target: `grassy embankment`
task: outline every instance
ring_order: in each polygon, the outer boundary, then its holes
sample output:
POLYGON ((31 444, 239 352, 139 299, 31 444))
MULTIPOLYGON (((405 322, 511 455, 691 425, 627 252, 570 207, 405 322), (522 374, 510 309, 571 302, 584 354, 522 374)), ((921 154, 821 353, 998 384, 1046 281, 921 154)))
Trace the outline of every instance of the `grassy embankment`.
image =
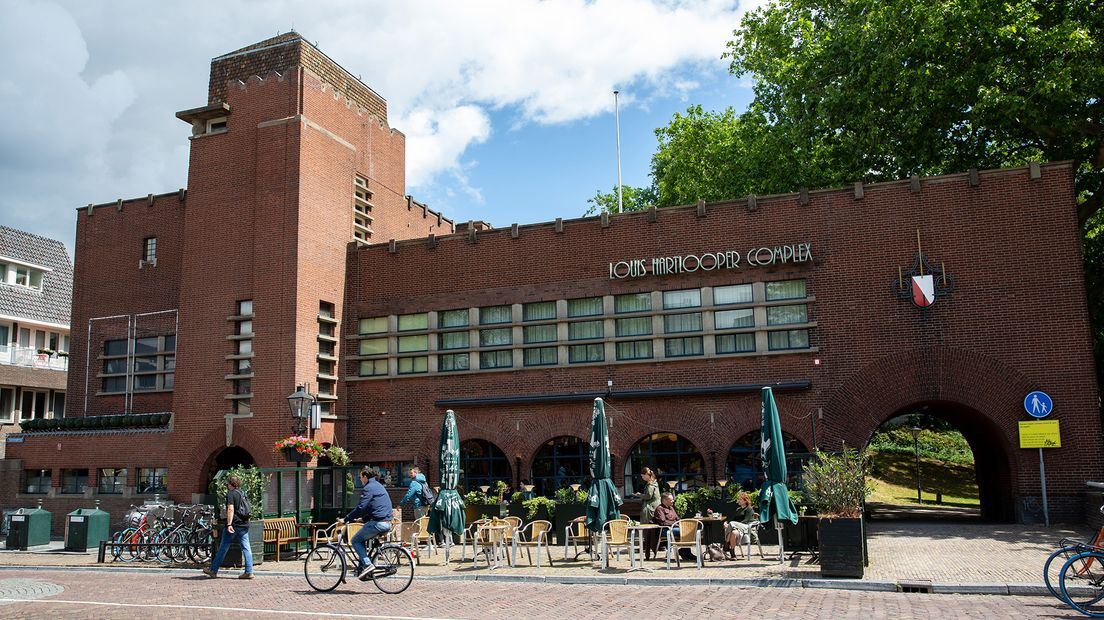
MULTIPOLYGON (((920 472, 922 495, 925 504, 935 503, 938 491, 942 494, 943 505, 978 506, 979 500, 972 453, 961 434, 954 431, 937 431, 923 430, 920 436, 920 472)), ((906 428, 877 433, 870 443, 871 460, 870 477, 874 483, 874 492, 869 501, 896 504, 916 503, 916 489, 917 477, 915 455, 912 436, 906 428)))

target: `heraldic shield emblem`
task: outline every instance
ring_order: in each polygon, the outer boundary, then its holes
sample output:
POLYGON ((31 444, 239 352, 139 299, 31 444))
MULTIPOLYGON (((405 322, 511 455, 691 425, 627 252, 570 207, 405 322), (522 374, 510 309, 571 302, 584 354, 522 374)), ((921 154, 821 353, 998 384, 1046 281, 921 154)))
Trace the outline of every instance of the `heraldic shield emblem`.
POLYGON ((954 279, 947 274, 944 262, 937 267, 929 263, 921 248, 919 231, 917 231, 917 255, 908 271, 898 267, 898 277, 893 286, 894 294, 901 299, 910 299, 917 308, 926 309, 932 306, 939 297, 949 294, 954 289, 954 279))

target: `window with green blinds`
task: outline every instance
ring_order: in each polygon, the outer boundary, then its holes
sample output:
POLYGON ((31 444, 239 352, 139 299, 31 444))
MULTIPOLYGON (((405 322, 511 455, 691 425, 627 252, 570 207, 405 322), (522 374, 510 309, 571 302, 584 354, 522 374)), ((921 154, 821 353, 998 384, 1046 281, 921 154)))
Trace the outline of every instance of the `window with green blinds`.
POLYGON ((800 299, 806 297, 806 291, 805 280, 789 280, 785 281, 771 282, 766 283, 766 300, 769 301, 791 299, 800 299))
POLYGON ((572 340, 595 339, 603 337, 603 321, 598 320, 596 321, 587 321, 570 323, 568 327, 569 339, 572 340))
POLYGON ((438 334, 438 349, 443 350, 468 348, 469 344, 469 331, 458 331, 456 332, 447 332, 438 334))
POLYGON ((693 313, 664 316, 664 321, 665 333, 697 332, 703 330, 702 315, 699 311, 699 313, 693 313))
POLYGON ((601 315, 603 312, 602 297, 594 297, 592 298, 587 298, 568 300, 568 317, 577 317, 601 315))
POLYGON ((511 328, 498 328, 494 329, 488 329, 480 330, 480 346, 484 347, 501 346, 511 345, 512 341, 512 332, 511 328))
POLYGON ((651 293, 633 293, 631 294, 619 295, 614 297, 614 307, 615 313, 626 313, 647 311, 651 310, 651 293))
POLYGON ((528 303, 523 305, 523 321, 551 320, 556 318, 556 305, 554 301, 548 301, 544 302, 538 302, 528 303))
POLYGON ((647 316, 645 317, 637 317, 633 318, 617 319, 615 325, 617 337, 621 337, 645 335, 652 335, 652 317, 647 316))
POLYGON ((467 309, 458 309, 452 310, 442 311, 438 313, 438 327, 444 328, 461 327, 465 327, 469 325, 469 313, 467 309))
POLYGON ((767 307, 767 325, 779 325, 805 323, 808 322, 807 317, 807 307, 805 304, 795 305, 767 307))
POLYGON ((557 341, 557 326, 553 324, 545 325, 527 326, 523 328, 523 337, 526 344, 534 343, 553 342, 557 341))
POLYGON ((512 321, 512 315, 511 306, 506 305, 501 306, 485 307, 479 309, 479 316, 480 324, 489 324, 508 323, 512 321))
POLYGON ((742 285, 736 285, 716 287, 713 289, 714 303, 716 305, 738 304, 749 303, 753 302, 753 293, 751 284, 744 284, 742 285))

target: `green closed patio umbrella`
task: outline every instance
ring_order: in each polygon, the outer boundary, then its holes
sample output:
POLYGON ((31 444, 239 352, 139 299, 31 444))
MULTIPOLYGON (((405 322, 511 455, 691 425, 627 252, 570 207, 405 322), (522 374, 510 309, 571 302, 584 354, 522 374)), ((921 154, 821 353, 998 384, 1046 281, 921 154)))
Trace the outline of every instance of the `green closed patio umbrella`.
POLYGON ((780 563, 783 559, 782 521, 789 521, 794 524, 798 523, 798 513, 790 497, 787 485, 787 472, 785 448, 776 404, 770 387, 763 387, 762 392, 761 417, 761 460, 766 478, 759 493, 760 523, 772 521, 778 533, 780 563))
POLYGON ((606 522, 619 518, 622 501, 611 479, 611 471, 608 430, 604 409, 604 401, 600 398, 595 398, 593 408, 589 452, 589 467, 591 482, 587 500, 586 525, 591 534, 601 533, 606 522))
POLYGON ((445 561, 447 565, 453 535, 460 535, 465 530, 465 504, 457 489, 460 469, 460 441, 458 435, 454 411, 446 410, 440 438, 439 465, 440 488, 436 499, 430 508, 428 529, 431 534, 443 533, 445 544, 445 561))

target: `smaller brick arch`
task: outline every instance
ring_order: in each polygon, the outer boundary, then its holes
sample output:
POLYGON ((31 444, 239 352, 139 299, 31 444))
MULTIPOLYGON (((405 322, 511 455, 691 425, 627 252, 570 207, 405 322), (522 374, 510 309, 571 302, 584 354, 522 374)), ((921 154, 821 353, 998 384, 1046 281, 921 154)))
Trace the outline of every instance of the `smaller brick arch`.
MULTIPOLYGON (((666 468, 669 472, 664 472, 662 467, 657 468, 657 464, 649 458, 638 463, 641 467, 633 468, 634 454, 644 442, 654 435, 670 434, 690 444, 700 459, 700 482, 706 483, 709 477, 708 473, 710 465, 707 454, 702 452, 700 448, 690 438, 678 433, 666 431, 655 431, 638 438, 624 454, 622 467, 620 472, 622 479, 613 481, 617 484, 623 480, 627 482, 631 480, 635 484, 639 474, 639 470, 644 466, 650 467, 660 478, 661 491, 668 490, 665 484, 670 481, 665 474, 674 470, 670 466, 666 468)), ((692 468, 699 465, 695 458, 691 454, 686 462, 681 462, 682 473, 686 473, 688 467, 692 468)))
MULTIPOLYGON (((219 428, 208 433, 190 449, 185 449, 185 454, 207 455, 202 464, 196 471, 187 472, 185 479, 192 492, 205 493, 207 484, 214 473, 213 469, 215 460, 219 453, 226 449, 224 429, 219 428)), ((271 445, 246 428, 239 426, 234 428, 234 441, 231 446, 237 446, 248 452, 253 458, 257 467, 270 467, 275 466, 275 455, 271 450, 271 445)))

